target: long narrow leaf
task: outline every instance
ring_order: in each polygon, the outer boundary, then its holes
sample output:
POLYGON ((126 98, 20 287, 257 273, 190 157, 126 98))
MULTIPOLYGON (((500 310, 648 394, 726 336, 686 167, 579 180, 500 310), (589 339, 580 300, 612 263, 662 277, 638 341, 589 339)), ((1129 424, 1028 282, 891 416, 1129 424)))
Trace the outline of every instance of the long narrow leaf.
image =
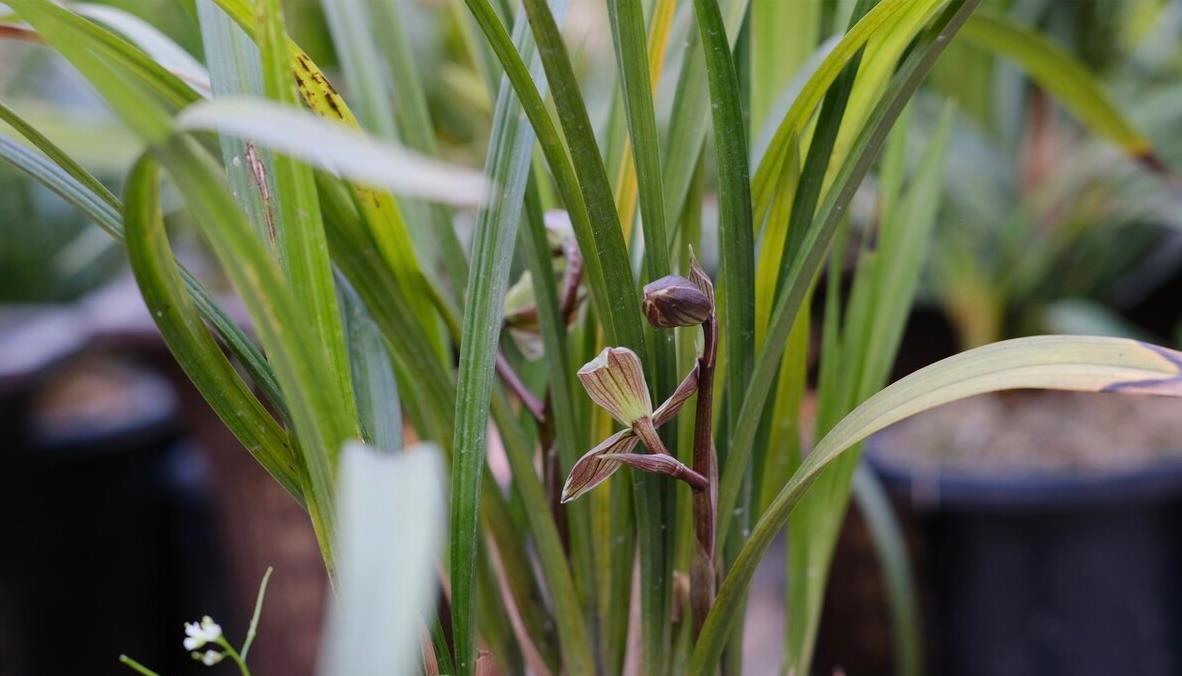
POLYGON ((339 548, 341 559, 339 594, 329 615, 319 673, 328 676, 346 675, 369 676, 397 673, 413 673, 419 658, 418 640, 420 628, 433 611, 435 565, 446 525, 443 465, 437 448, 422 444, 397 455, 384 454, 360 444, 351 444, 343 450, 339 497, 341 505, 339 548))
MULTIPOLYGON (((255 43, 211 0, 197 0, 196 7, 207 62, 209 66, 212 92, 215 98, 248 96, 263 97, 264 89, 259 54, 255 43)), ((249 140, 226 134, 219 137, 222 158, 228 181, 236 199, 243 207, 259 237, 275 246, 275 241, 285 229, 281 221, 282 215, 275 201, 275 174, 272 154, 268 149, 259 147, 249 140)))
POLYGON ((983 14, 972 17, 960 32, 964 41, 1012 60, 1018 64, 1041 86, 1052 94, 1096 133, 1109 138, 1128 154, 1139 159, 1148 159, 1153 152, 1150 143, 1126 118, 1097 81, 1076 58, 1044 37, 1003 18, 983 14))
MULTIPOLYGON (((137 75, 148 85, 147 90, 174 111, 199 99, 200 95, 191 83, 187 83, 151 58, 147 53, 119 34, 74 12, 63 10, 55 16, 88 42, 96 55, 118 64, 121 68, 137 75)), ((207 83, 207 78, 197 86, 207 83)))
MULTIPOLYGON (((393 273, 400 286, 408 290, 408 301, 418 325, 417 334, 422 334, 426 340, 440 346, 438 322, 430 300, 432 296, 430 284, 421 266, 400 208, 391 194, 367 185, 354 183, 350 186, 364 220, 369 238, 393 273)), ((306 106, 317 115, 358 130, 360 124, 346 103, 320 69, 298 45, 289 40, 288 44, 293 78, 306 106)), ((222 9, 249 34, 257 38, 258 29, 257 18, 248 0, 215 0, 222 9)), ((443 351, 439 349, 439 357, 442 361, 443 351)))
POLYGON ((1128 339, 1089 337, 1041 336, 999 342, 956 355, 913 373, 876 394, 843 419, 815 447, 756 524, 723 583, 691 662, 691 670, 698 673, 716 659, 757 565, 789 515, 824 469, 855 444, 889 425, 935 406, 978 394, 1008 389, 1031 388, 1160 395, 1182 397, 1182 353, 1128 339))
MULTIPOLYGON (((645 238, 646 273, 649 279, 656 279, 669 274, 670 270, 665 208, 662 189, 659 144, 652 96, 643 9, 639 0, 609 0, 608 6, 623 92, 623 97, 639 185, 640 204, 645 238)), ((668 340, 672 341, 672 333, 666 332, 668 340)))
POLYGON ((345 440, 357 437, 356 421, 345 418, 333 398, 326 356, 300 318, 300 311, 285 286, 280 273, 234 203, 210 158, 189 139, 172 135, 170 121, 163 109, 145 100, 144 86, 130 80, 91 50, 94 39, 73 27, 63 16, 71 13, 55 5, 22 0, 15 0, 9 4, 83 73, 131 128, 152 146, 183 194, 254 319, 289 406, 305 476, 305 495, 328 568, 332 571, 333 477, 332 458, 345 440))
POLYGON ((398 388, 388 348, 377 325, 367 311, 361 298, 345 279, 338 277, 337 286, 340 291, 342 316, 349 347, 349 363, 362 433, 369 444, 379 451, 389 453, 402 449, 403 433, 398 388))
POLYGON ((9 125, 35 147, 42 152, 58 167, 108 205, 116 210, 120 208, 119 200, 106 186, 31 124, 9 107, 0 102, 0 120, 9 125))
MULTIPOLYGON (((269 209, 273 208, 279 213, 283 231, 278 233, 280 258, 292 292, 327 358, 330 371, 322 376, 325 381, 336 383, 335 391, 331 393, 342 418, 356 423, 357 415, 347 353, 316 185, 312 169, 281 152, 272 158, 275 188, 274 205, 263 205, 269 209)), ((281 108, 293 108, 298 100, 286 60, 286 32, 278 0, 265 0, 261 3, 263 26, 259 42, 260 59, 265 94, 281 108)))
POLYGON ((179 128, 191 130, 206 129, 248 138, 261 145, 298 157, 319 168, 336 172, 349 179, 398 193, 460 206, 478 206, 483 203, 489 188, 488 181, 474 171, 430 159, 396 145, 380 142, 365 134, 313 115, 258 100, 224 98, 188 107, 177 117, 179 128))
MULTIPOLYGON (((109 235, 121 243, 125 240, 121 211, 123 205, 104 188, 102 193, 96 193, 90 186, 99 182, 36 130, 23 122, 12 125, 48 155, 42 155, 0 134, 0 158, 9 163, 60 196, 85 214, 109 235)), ((271 403, 281 409, 286 407, 273 372, 261 352, 239 326, 222 310, 212 296, 183 266, 181 276, 199 311, 234 355, 243 365, 252 379, 271 403)), ((0 105, 0 114, 10 111, 0 105)))
MULTIPOLYGON (((775 370, 798 312, 827 252, 833 236, 858 185, 867 172, 890 128, 951 37, 977 5, 977 0, 967 0, 951 8, 928 33, 923 43, 915 48, 892 80, 885 98, 874 112, 835 179, 826 199, 819 209, 799 254, 792 263, 793 269, 783 293, 775 305, 763 349, 760 354, 735 427, 730 450, 733 466, 723 471, 719 492, 719 514, 726 514, 735 508, 743 478, 743 470, 750 456, 758 427, 758 421, 774 380, 775 370)), ((719 524, 719 540, 723 540, 730 521, 722 520, 719 524)), ((857 25, 861 25, 873 14, 873 10, 857 25)), ((885 0, 875 10, 890 1, 885 0)))
MULTIPOLYGON (((754 318, 755 298, 754 275, 754 241, 750 187, 748 174, 746 129, 740 96, 738 79, 717 0, 695 0, 694 7, 707 70, 714 132, 714 146, 718 164, 720 201, 719 237, 721 262, 721 288, 726 357, 727 422, 732 429, 738 417, 741 400, 737 393, 745 391, 754 361, 754 318)), ((720 452, 719 467, 727 466, 726 456, 720 452)))
POLYGON ((144 51, 151 60, 197 87, 206 90, 210 88, 210 77, 205 68, 187 52, 166 35, 144 20, 116 7, 90 3, 72 3, 71 8, 81 15, 105 25, 127 38, 144 51))
POLYGON ((159 206, 158 172, 154 161, 145 157, 136 164, 127 181, 127 248, 129 261, 146 304, 169 349, 194 385, 229 429, 269 473, 299 501, 303 501, 298 469, 285 432, 253 394, 223 354, 201 321, 185 287, 170 249, 159 206))
MULTIPOLYGON (((837 371, 840 375, 822 385, 817 417, 817 434, 825 434, 837 420, 886 384, 915 294, 936 215, 947 148, 951 134, 951 108, 947 108, 901 200, 897 197, 907 131, 902 119, 890 139, 882 173, 884 194, 884 216, 876 235, 876 249, 863 252, 846 312, 840 344, 822 352, 822 372, 837 371)), ((828 571, 846 509, 850 487, 860 454, 857 450, 836 462, 819 481, 820 489, 807 496, 790 533, 795 551, 804 553, 801 569, 796 570, 802 593, 792 605, 794 625, 805 629, 796 633, 797 642, 790 643, 798 671, 808 670, 818 629, 828 571)), ((834 255, 840 255, 841 247, 835 247, 834 255)))
MULTIPOLYGON (((603 273, 612 290, 611 316, 598 315, 608 328, 608 339, 617 345, 639 350, 643 347, 643 325, 636 286, 628 263, 617 211, 605 168, 571 61, 554 17, 544 0, 525 0, 524 4, 552 91, 561 126, 575 163, 575 171, 591 219, 600 226, 596 232, 595 245, 602 258, 603 273)), ((633 471, 632 477, 639 549, 643 656, 648 671, 664 672, 670 638, 668 618, 671 600, 673 513, 672 486, 655 476, 633 471)), ((673 385, 670 343, 658 340, 652 353, 656 360, 648 364, 653 384, 661 391, 671 391, 673 385)))
MULTIPOLYGON (((674 98, 673 109, 665 144, 666 150, 663 181, 665 196, 668 202, 666 212, 677 215, 683 211, 696 166, 704 144, 711 118, 707 81, 700 75, 705 66, 698 31, 691 31, 688 36, 686 53, 674 98)), ((730 45, 734 47, 750 0, 727 0, 724 20, 730 45)))
POLYGON ((864 465, 860 465, 853 478, 853 491, 859 510, 866 524, 877 554, 887 593, 888 613, 890 617, 895 673, 901 676, 920 676, 923 671, 923 630, 919 604, 919 594, 913 578, 913 571, 902 531, 885 490, 873 472, 864 465))
MULTIPOLYGON (((394 101, 395 113, 401 138, 408 147, 427 156, 436 156, 437 150, 435 136, 421 76, 416 66, 405 19, 405 10, 399 8, 400 0, 376 0, 371 7, 375 26, 382 37, 379 46, 385 54, 393 87, 398 94, 394 101)), ((426 205, 432 231, 438 238, 439 253, 457 296, 467 287, 468 259, 456 233, 452 217, 448 210, 440 205, 426 205)))

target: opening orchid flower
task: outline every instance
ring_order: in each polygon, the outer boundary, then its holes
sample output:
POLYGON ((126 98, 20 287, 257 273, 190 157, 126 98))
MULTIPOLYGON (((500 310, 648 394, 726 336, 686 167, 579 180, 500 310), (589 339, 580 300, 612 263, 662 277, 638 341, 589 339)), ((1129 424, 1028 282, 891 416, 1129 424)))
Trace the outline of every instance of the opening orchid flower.
POLYGON ((631 349, 620 347, 608 347, 576 373, 590 398, 619 422, 629 427, 610 436, 579 459, 572 468, 562 491, 561 501, 565 503, 582 495, 609 478, 623 463, 644 470, 673 476, 699 488, 705 485, 705 479, 669 455, 656 433, 656 428, 672 419, 697 388, 697 368, 691 371, 671 396, 654 411, 640 359, 631 349), (638 442, 642 442, 651 455, 632 454, 638 442))

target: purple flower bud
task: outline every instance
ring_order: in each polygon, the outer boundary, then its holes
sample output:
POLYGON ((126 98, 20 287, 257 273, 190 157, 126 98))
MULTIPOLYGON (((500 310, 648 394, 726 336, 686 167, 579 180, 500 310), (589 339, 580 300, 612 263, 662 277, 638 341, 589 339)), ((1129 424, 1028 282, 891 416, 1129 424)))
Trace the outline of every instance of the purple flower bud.
POLYGON ((712 300, 691 280, 677 275, 669 275, 653 281, 644 287, 643 308, 648 321, 655 327, 665 328, 696 326, 706 321, 714 310, 712 300))

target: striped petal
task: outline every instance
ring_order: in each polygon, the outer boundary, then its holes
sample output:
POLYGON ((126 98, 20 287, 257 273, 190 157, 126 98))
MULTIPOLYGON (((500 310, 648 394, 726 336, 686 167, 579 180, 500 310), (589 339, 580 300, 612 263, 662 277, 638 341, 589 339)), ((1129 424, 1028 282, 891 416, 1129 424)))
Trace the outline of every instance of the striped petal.
POLYGON ((663 454, 647 454, 620 453, 610 455, 600 456, 607 462, 625 464, 642 471, 666 475, 685 482, 695 490, 702 491, 707 488, 707 481, 703 476, 669 455, 663 454))
POLYGON ((638 420, 652 414, 652 405, 641 362, 638 356, 628 348, 610 347, 604 349, 597 357, 582 367, 577 374, 591 399, 623 425, 630 427, 638 420))
POLYGON ((564 486, 560 501, 566 503, 586 493, 610 477, 621 465, 603 458, 615 454, 627 454, 636 446, 638 439, 631 430, 623 430, 611 436, 580 458, 573 467, 564 486))
POLYGON ((670 397, 657 408, 653 415, 654 426, 659 427, 675 417, 686 401, 697 392, 699 365, 696 361, 694 366, 670 397))

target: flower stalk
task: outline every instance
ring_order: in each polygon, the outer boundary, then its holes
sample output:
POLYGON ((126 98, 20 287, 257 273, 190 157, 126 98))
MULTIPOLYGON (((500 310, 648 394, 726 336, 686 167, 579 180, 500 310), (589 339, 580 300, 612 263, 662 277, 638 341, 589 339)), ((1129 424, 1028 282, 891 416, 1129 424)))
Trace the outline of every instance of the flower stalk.
POLYGON ((717 343, 717 319, 713 310, 702 325, 703 335, 703 349, 697 361, 698 386, 695 414, 692 465, 694 470, 705 478, 706 490, 693 492, 692 504, 695 545, 691 562, 690 601, 694 638, 699 633, 715 597, 716 585, 716 568, 714 564, 715 538, 715 516, 718 486, 716 459, 712 436, 713 381, 717 343))
POLYGON ((695 542, 691 563, 689 588, 693 635, 697 636, 713 603, 717 581, 717 570, 714 563, 717 490, 717 464, 712 432, 713 408, 713 387, 718 331, 713 284, 695 259, 691 257, 690 277, 668 276, 652 282, 645 287, 644 312, 650 323, 656 327, 667 328, 700 325, 702 329, 703 347, 693 370, 685 381, 693 379, 694 389, 678 388, 685 399, 696 390, 695 418, 692 461, 692 472, 703 480, 692 496, 693 523, 695 542))

